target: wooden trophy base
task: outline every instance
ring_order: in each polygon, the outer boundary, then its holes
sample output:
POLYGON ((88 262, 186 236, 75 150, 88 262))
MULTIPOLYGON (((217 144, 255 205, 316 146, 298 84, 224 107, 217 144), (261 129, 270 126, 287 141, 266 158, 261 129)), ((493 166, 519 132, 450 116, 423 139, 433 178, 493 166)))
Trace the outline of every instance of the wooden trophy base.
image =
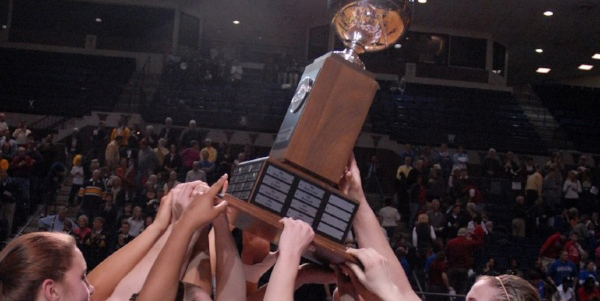
POLYGON ((352 220, 358 208, 359 203, 346 197, 341 192, 307 174, 276 160, 267 157, 245 162, 237 166, 230 179, 228 192, 225 197, 234 211, 232 222, 236 227, 277 244, 284 225, 278 222, 285 216, 303 220, 313 227, 315 234, 314 243, 316 250, 303 256, 318 263, 333 263, 337 264, 348 261, 356 262, 355 258, 345 252, 346 248, 344 243, 352 225, 352 220))

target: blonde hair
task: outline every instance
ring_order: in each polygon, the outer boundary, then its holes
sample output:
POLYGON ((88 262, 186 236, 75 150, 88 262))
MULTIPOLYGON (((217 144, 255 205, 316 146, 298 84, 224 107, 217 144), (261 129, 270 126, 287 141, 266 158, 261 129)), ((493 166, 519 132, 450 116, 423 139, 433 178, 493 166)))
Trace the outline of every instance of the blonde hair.
POLYGON ((73 165, 76 165, 80 163, 82 159, 82 155, 79 154, 73 157, 73 162, 72 160, 73 165))
POLYGON ((18 237, 8 244, 0 254, 0 300, 34 300, 44 280, 49 279, 59 282, 63 280, 65 273, 71 268, 74 251, 76 248, 74 237, 66 234, 54 232, 34 232, 18 237))
POLYGON ((487 281, 494 287, 500 290, 502 293, 497 295, 494 301, 542 301, 536 289, 527 281, 522 278, 512 275, 501 275, 496 277, 488 276, 481 276, 477 278, 477 282, 482 281, 487 281))

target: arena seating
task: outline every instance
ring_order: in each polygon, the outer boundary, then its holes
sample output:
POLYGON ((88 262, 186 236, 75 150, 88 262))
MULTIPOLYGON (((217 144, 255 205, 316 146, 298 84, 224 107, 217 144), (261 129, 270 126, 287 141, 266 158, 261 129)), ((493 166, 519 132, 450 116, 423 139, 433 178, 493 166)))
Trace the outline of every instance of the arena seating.
POLYGON ((82 116, 95 109, 100 110, 111 110, 135 69, 135 59, 39 51, 0 48, 0 79, 4 84, 0 86, 0 100, 4 103, 10 103, 13 112, 69 116, 82 116))
POLYGON ((448 134, 455 135, 455 143, 470 149, 485 149, 493 147, 500 151, 516 151, 526 153, 545 153, 546 150, 543 143, 525 114, 510 93, 487 90, 437 86, 417 84, 408 84, 404 92, 397 91, 391 91, 383 85, 377 95, 371 108, 369 121, 372 125, 374 132, 388 134, 394 139, 400 142, 408 142, 416 144, 436 144, 449 139, 448 134))
MULTIPOLYGON (((456 144, 460 144, 470 149, 486 149, 493 146, 500 151, 510 150, 525 153, 547 153, 544 144, 523 112, 510 93, 475 89, 410 84, 404 93, 390 92, 385 83, 381 83, 382 88, 378 91, 369 114, 366 130, 388 135, 399 142, 410 142, 416 144, 437 144, 448 140, 448 134, 456 134, 456 144)), ((293 91, 255 81, 243 82, 238 86, 222 84, 177 85, 164 83, 164 80, 153 104, 161 104, 160 108, 151 104, 144 109, 144 117, 153 122, 162 122, 165 115, 180 116, 174 122, 184 126, 190 119, 202 120, 202 124, 208 127, 274 132, 278 130, 293 91), (162 106, 166 102, 176 106, 162 106)))
POLYGON ((582 151, 595 153, 600 152, 600 147, 597 143, 597 138, 600 137, 600 121, 597 116, 600 116, 600 107, 598 104, 600 93, 599 89, 586 88, 557 85, 540 85, 534 87, 535 92, 550 111, 563 129, 567 132, 576 149, 582 151))
POLYGON ((163 81, 154 101, 142 110, 145 120, 152 122, 162 123, 165 116, 172 116, 175 124, 185 125, 190 119, 194 119, 205 127, 258 131, 276 133, 279 129, 293 92, 289 90, 283 90, 270 85, 249 81, 243 82, 236 86, 225 83, 218 83, 177 86, 172 84, 168 84, 163 81), (165 102, 172 105, 164 106, 165 102))

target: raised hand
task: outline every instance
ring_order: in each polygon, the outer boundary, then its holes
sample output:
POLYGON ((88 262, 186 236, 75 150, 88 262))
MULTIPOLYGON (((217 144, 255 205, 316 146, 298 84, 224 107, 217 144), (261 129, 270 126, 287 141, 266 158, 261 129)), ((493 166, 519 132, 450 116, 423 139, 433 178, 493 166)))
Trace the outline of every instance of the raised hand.
POLYGON ((153 223, 158 229, 165 230, 169 225, 171 220, 172 210, 172 195, 173 194, 169 193, 161 199, 160 205, 157 212, 155 219, 153 223))
POLYGON ((278 245, 279 247, 280 256, 289 255, 297 256, 299 258, 306 251, 313 239, 315 234, 311 226, 306 223, 306 222, 285 217, 279 221, 284 225, 284 229, 280 237, 278 245))
POLYGON ((355 287, 360 294, 366 297, 359 289, 361 285, 382 300, 394 300, 399 294, 398 288, 395 286, 387 259, 374 250, 369 248, 365 249, 347 249, 347 253, 354 255, 362 263, 364 270, 354 263, 346 263, 347 267, 341 266, 348 273, 348 266, 352 272, 349 275, 355 285, 355 287))
POLYGON ((182 222, 184 222, 193 228, 198 228, 215 219, 220 214, 226 210, 228 203, 225 201, 220 202, 215 206, 215 198, 217 194, 227 182, 227 174, 225 174, 206 191, 202 192, 203 189, 198 187, 194 188, 192 192, 192 199, 190 203, 183 213, 181 219, 182 222))
POLYGON ((347 170, 340 180, 339 185, 339 189, 345 194, 350 197, 362 202, 364 200, 366 201, 362 187, 360 172, 355 159, 354 154, 351 154, 346 167, 347 170))

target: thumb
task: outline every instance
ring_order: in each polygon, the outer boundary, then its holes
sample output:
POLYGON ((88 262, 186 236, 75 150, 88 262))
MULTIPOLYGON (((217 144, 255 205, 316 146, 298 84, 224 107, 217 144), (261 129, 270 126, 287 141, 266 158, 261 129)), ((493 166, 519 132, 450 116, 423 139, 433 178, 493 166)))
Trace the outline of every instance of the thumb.
POLYGON ((366 276, 362 269, 357 265, 353 263, 347 262, 346 261, 346 266, 350 268, 352 271, 353 272, 348 274, 351 278, 355 278, 352 276, 354 276, 362 283, 366 282, 366 276))
POLYGON ((225 212, 228 206, 228 202, 226 201, 222 201, 222 202, 215 206, 214 207, 214 208, 219 214, 225 212))

